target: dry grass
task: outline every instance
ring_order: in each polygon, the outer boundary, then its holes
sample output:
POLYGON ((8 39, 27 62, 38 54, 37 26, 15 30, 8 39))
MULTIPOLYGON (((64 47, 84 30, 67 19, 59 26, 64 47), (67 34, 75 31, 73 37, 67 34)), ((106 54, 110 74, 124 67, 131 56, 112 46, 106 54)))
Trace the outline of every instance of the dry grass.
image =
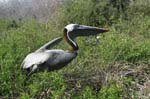
MULTIPOLYGON (((110 86, 110 82, 113 81, 115 81, 118 86, 122 86, 124 88, 123 92, 124 94, 123 99, 149 99, 150 95, 150 65, 146 64, 138 64, 120 63, 113 63, 115 64, 111 64, 107 70, 103 71, 99 71, 88 74, 90 75, 85 75, 80 73, 72 74, 67 74, 67 73, 63 75, 64 79, 65 82, 67 87, 64 92, 62 96, 63 98, 72 99, 71 97, 74 96, 80 96, 85 87, 90 87, 94 92, 94 94, 98 94, 98 93, 104 85, 108 87, 110 86), (137 94, 134 97, 133 93, 137 94), (130 78, 130 80, 129 80, 125 78, 130 78)), ((42 92, 40 96, 36 96, 37 99, 41 99, 48 98, 48 95, 52 94, 52 91, 50 87, 42 92)))

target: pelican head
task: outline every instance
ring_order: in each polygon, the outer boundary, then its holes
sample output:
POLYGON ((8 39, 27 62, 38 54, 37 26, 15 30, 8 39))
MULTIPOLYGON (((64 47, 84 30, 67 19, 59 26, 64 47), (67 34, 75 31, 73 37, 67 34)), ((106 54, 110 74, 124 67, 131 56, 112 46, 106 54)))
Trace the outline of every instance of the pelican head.
POLYGON ((78 50, 78 46, 74 39, 79 36, 85 36, 96 35, 102 33, 110 31, 109 30, 104 28, 100 28, 91 26, 88 26, 76 24, 71 24, 67 25, 64 29, 64 36, 66 41, 72 46, 73 50, 78 50))
POLYGON ((83 25, 75 24, 71 24, 67 25, 64 29, 64 32, 68 33, 69 36, 73 38, 74 38, 78 36, 83 36, 96 35, 100 33, 108 32, 109 30, 104 28, 100 28, 96 27, 83 25))

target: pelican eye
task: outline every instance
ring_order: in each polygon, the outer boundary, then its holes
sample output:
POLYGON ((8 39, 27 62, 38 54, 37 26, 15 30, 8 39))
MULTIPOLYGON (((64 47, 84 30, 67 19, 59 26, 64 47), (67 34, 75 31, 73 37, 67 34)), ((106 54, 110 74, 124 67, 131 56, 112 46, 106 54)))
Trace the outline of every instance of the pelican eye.
POLYGON ((75 26, 74 24, 74 29, 76 29, 80 27, 80 25, 76 24, 75 26))

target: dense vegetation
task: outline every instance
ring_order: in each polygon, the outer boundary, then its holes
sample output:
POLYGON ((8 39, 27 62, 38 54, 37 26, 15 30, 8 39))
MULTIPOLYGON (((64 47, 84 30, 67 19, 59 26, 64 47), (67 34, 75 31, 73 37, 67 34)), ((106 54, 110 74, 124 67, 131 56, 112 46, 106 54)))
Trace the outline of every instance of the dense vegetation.
MULTIPOLYGON (((49 17, 49 22, 47 23, 38 22, 34 20, 28 20, 24 21, 20 20, 0 19, 0 98, 15 98, 28 99, 32 98, 45 99, 61 99, 59 98, 68 99, 148 99, 150 96, 150 27, 150 0, 99 0, 81 0, 65 0, 62 5, 58 7, 54 14, 49 17), (63 36, 63 27, 70 23, 75 23, 109 28, 110 32, 100 35, 100 41, 98 42, 95 37, 90 37, 78 38, 77 41, 80 48, 78 57, 72 61, 69 65, 60 70, 48 73, 46 72, 35 74, 27 80, 26 77, 20 70, 20 65, 25 56, 30 52, 35 50, 45 43, 59 36, 63 36)), ((68 45, 64 41, 54 48, 68 49, 68 45)))

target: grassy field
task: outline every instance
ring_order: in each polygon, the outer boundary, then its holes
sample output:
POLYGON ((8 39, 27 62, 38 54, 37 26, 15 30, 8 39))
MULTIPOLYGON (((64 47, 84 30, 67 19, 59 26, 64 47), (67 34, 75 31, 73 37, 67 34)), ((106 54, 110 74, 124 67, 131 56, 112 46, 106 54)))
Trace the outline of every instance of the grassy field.
MULTIPOLYGON (((150 6, 149 8, 150 0, 141 0, 142 2, 139 0, 135 0, 135 2, 131 3, 120 10, 116 9, 115 5, 111 5, 105 0, 97 3, 93 0, 87 0, 87 3, 83 0, 74 1, 72 4, 72 0, 67 0, 63 6, 58 7, 58 10, 50 18, 47 24, 33 20, 23 21, 16 21, 5 19, 0 19, 0 98, 25 99, 29 99, 33 98, 38 99, 149 99, 150 97, 150 14, 149 16, 150 6), (70 23, 75 23, 109 28, 110 31, 104 34, 100 34, 100 39, 98 43, 95 36, 87 37, 79 37, 77 40, 80 49, 77 58, 72 61, 69 65, 58 71, 38 73, 33 75, 27 80, 25 76, 20 69, 20 66, 22 61, 28 53, 34 51, 47 42, 59 36, 63 36, 63 27, 70 23)), ((64 40, 58 45, 54 48, 67 50, 68 46, 64 40)))

